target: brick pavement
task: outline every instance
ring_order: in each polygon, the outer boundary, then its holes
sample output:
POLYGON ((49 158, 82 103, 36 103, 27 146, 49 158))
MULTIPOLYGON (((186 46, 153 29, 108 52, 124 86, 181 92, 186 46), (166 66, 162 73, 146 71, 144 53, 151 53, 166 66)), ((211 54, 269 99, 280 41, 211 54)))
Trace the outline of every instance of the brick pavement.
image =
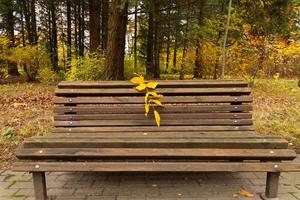
MULTIPOLYGON (((47 173, 47 180, 48 194, 51 200, 175 200, 225 200, 260 199, 258 194, 264 192, 266 173, 171 173, 166 173, 162 174, 152 173, 111 174, 95 173, 47 173), (254 198, 234 197, 234 194, 238 192, 242 187, 256 195, 254 198)), ((0 200, 33 200, 33 188, 31 175, 27 173, 18 173, 7 170, 0 173, 0 200)), ((282 173, 280 180, 280 185, 279 194, 280 200, 300 200, 300 173, 282 173)))

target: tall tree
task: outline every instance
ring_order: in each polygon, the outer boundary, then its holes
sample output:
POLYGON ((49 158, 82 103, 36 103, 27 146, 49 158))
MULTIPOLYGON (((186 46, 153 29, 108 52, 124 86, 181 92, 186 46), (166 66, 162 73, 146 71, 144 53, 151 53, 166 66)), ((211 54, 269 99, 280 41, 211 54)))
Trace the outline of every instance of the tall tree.
MULTIPOLYGON (((14 4, 13 0, 6 0, 3 2, 4 4, 2 8, 3 9, 2 11, 3 15, 2 16, 4 20, 5 24, 4 24, 6 32, 6 34, 10 41, 10 45, 9 46, 10 48, 14 48, 15 44, 15 33, 14 35, 15 28, 14 30, 15 23, 14 8, 14 4)), ((17 63, 11 61, 7 61, 8 69, 8 75, 13 76, 18 76, 20 75, 18 71, 17 63)))
POLYGON ((102 34, 101 39, 102 50, 105 51, 106 49, 108 37, 108 27, 109 11, 109 0, 102 0, 102 8, 101 25, 102 25, 101 28, 102 28, 101 33, 102 34))
MULTIPOLYGON (((202 56, 202 47, 201 43, 200 38, 197 38, 196 41, 195 58, 196 56, 195 63, 194 78, 202 78, 203 76, 202 56)), ((207 1, 208 0, 200 0, 199 10, 198 21, 198 26, 203 27, 204 25, 204 16, 205 8, 207 1)))
POLYGON ((89 19, 90 41, 90 53, 93 53, 97 51, 100 46, 101 42, 100 40, 101 34, 101 29, 100 25, 101 21, 100 17, 101 11, 101 1, 97 0, 89 0, 89 19))
POLYGON ((72 52, 72 26, 71 9, 72 5, 71 4, 71 0, 67 0, 66 4, 67 8, 67 69, 69 70, 71 66, 72 52))
POLYGON ((112 0, 109 12, 109 23, 108 38, 106 54, 105 74, 104 75, 106 79, 113 80, 120 80, 124 79, 124 66, 125 44, 125 38, 127 22, 127 17, 128 1, 122 3, 122 0, 112 0))
POLYGON ((153 48, 154 44, 154 40, 153 36, 154 32, 153 33, 154 25, 154 9, 152 4, 150 1, 149 5, 149 9, 148 24, 147 43, 147 56, 146 67, 146 71, 147 77, 151 78, 154 77, 153 60, 153 54, 154 50, 153 48))
POLYGON ((49 24, 50 48, 50 52, 51 60, 53 68, 54 71, 58 71, 58 51, 57 26, 57 8, 58 2, 50 0, 48 1, 49 17, 49 24))
POLYGON ((138 3, 136 0, 135 4, 134 8, 135 6, 134 21, 134 71, 136 71, 137 67, 137 39, 138 29, 137 31, 138 27, 138 3))

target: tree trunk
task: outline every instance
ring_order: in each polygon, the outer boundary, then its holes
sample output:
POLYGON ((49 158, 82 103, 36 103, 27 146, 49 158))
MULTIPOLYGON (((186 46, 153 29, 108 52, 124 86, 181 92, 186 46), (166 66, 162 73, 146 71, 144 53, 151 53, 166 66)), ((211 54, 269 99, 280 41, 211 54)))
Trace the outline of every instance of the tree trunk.
POLYGON ((78 40, 78 36, 79 38, 78 33, 78 0, 75 0, 74 5, 73 11, 74 13, 74 40, 75 52, 77 58, 78 56, 78 45, 79 47, 78 40))
POLYGON ((226 25, 224 39, 222 50, 222 73, 221 78, 224 79, 225 73, 226 57, 226 46, 228 34, 230 22, 231 16, 231 10, 232 0, 229 0, 228 13, 226 25))
POLYGON ((154 78, 160 78, 160 24, 159 20, 160 16, 159 8, 160 6, 158 0, 154 0, 154 11, 155 15, 154 16, 154 49, 154 78))
POLYGON ((90 53, 93 53, 97 51, 100 46, 101 40, 100 42, 101 32, 100 22, 101 24, 100 18, 101 6, 101 2, 97 0, 89 0, 89 13, 90 19, 89 23, 90 35, 90 53))
POLYGON ((69 70, 71 66, 72 52, 72 30, 71 7, 71 0, 67 0, 67 71, 69 70))
POLYGON ((105 51, 106 51, 107 42, 108 30, 108 21, 109 11, 108 13, 109 9, 109 0, 102 0, 102 18, 101 16, 102 23, 101 21, 102 27, 102 37, 101 35, 102 39, 102 50, 105 51))
POLYGON ((153 18, 154 13, 154 8, 153 8, 151 3, 150 2, 151 7, 149 12, 148 27, 147 44, 147 58, 146 73, 148 78, 153 78, 154 74, 153 67, 153 32, 154 19, 153 18))
POLYGON ((78 48, 79 52, 78 52, 80 57, 83 57, 84 55, 84 32, 85 28, 84 26, 85 24, 84 19, 84 15, 85 5, 84 1, 79 1, 78 4, 78 14, 77 12, 78 20, 78 48))
POLYGON ((137 68, 137 37, 138 29, 137 31, 138 25, 138 16, 137 14, 138 10, 138 6, 136 1, 135 4, 135 10, 134 19, 135 17, 134 22, 134 72, 136 72, 137 68))
POLYGON ((171 29, 170 18, 170 10, 169 8, 168 14, 168 18, 167 33, 167 40, 166 55, 166 71, 168 71, 170 58, 170 38, 171 34, 170 31, 171 33, 170 27, 171 29))
POLYGON ((191 3, 190 0, 188 0, 188 9, 186 19, 186 24, 184 32, 183 50, 182 59, 182 60, 180 72, 180 80, 183 80, 184 79, 185 71, 186 56, 187 52, 188 38, 187 33, 188 35, 190 21, 191 17, 191 5, 190 7, 191 3))
POLYGON ((128 0, 123 5, 122 0, 112 0, 110 9, 109 14, 110 18, 109 19, 109 25, 108 38, 106 58, 105 74, 104 75, 106 79, 113 80, 124 80, 124 66, 125 46, 127 19, 128 0))
POLYGON ((55 1, 49 1, 50 5, 50 13, 51 27, 50 34, 51 32, 50 38, 51 36, 51 41, 50 48, 52 49, 51 54, 51 58, 53 69, 54 71, 58 71, 58 49, 57 32, 57 25, 56 21, 57 17, 56 15, 57 15, 56 7, 57 5, 55 1))
POLYGON ((30 21, 31 27, 32 33, 31 31, 33 41, 32 45, 37 45, 38 43, 37 25, 36 22, 36 13, 35 4, 35 0, 31 0, 30 7, 30 14, 31 12, 30 19, 31 17, 30 21))
MULTIPOLYGON (((14 48, 15 44, 14 27, 15 23, 14 18, 14 13, 13 15, 14 10, 13 1, 8 1, 6 6, 7 6, 4 16, 5 24, 6 28, 6 32, 8 37, 10 41, 10 48, 14 48)), ((17 64, 17 63, 10 61, 7 62, 8 66, 8 75, 13 76, 18 76, 20 75, 18 71, 17 64)))
MULTIPOLYGON (((195 52, 196 56, 195 63, 194 78, 203 78, 203 74, 202 57, 202 47, 201 42, 199 37, 196 41, 196 47, 195 52)), ((204 16, 205 6, 207 2, 207 0, 201 0, 199 11, 199 14, 198 23, 200 27, 204 25, 204 16)))

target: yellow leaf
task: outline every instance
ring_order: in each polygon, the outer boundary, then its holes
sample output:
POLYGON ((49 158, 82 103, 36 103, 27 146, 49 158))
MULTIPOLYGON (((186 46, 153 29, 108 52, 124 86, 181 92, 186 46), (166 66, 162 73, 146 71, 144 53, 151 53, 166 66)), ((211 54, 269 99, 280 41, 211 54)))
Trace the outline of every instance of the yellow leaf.
POLYGON ((157 87, 158 83, 156 82, 149 82, 147 85, 147 87, 151 89, 155 89, 157 87))
POLYGON ((139 91, 142 91, 146 89, 147 85, 146 87, 146 84, 142 83, 143 84, 138 84, 140 85, 135 88, 139 91))
POLYGON ((145 116, 147 116, 149 112, 150 108, 149 104, 145 104, 145 116))
POLYGON ((149 101, 152 102, 156 104, 156 105, 163 106, 160 100, 156 100, 152 99, 149 101))
POLYGON ((255 196, 251 193, 243 189, 241 189, 239 193, 239 195, 247 197, 253 197, 255 196))
POLYGON ((159 113, 155 110, 154 109, 154 114, 156 123, 159 128, 160 125, 160 117, 159 113))
POLYGON ((149 99, 149 97, 150 95, 156 98, 159 98, 163 96, 161 95, 160 95, 155 92, 147 92, 145 96, 145 103, 147 103, 149 99))
POLYGON ((133 77, 130 81, 135 84, 140 84, 144 83, 144 77, 133 77))

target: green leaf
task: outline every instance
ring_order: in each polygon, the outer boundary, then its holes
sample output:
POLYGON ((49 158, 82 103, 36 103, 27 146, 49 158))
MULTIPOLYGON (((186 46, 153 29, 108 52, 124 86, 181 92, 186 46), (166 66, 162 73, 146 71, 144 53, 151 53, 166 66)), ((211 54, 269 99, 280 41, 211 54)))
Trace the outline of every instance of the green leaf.
POLYGON ((14 129, 12 128, 7 128, 2 134, 2 136, 9 138, 11 138, 14 134, 14 129))

